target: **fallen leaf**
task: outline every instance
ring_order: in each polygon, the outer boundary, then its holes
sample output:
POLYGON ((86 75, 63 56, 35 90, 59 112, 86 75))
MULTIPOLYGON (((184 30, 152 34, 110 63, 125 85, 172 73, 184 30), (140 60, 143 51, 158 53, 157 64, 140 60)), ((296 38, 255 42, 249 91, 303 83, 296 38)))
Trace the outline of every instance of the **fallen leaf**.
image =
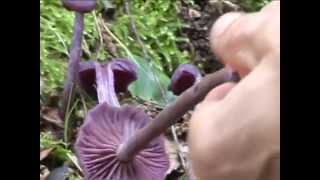
POLYGON ((40 119, 44 120, 44 121, 55 125, 61 128, 65 127, 63 125, 63 121, 59 115, 59 110, 58 108, 44 107, 43 107, 40 113, 40 119))
POLYGON ((44 179, 45 180, 47 176, 48 176, 50 172, 47 167, 41 164, 40 165, 40 180, 44 179))
POLYGON ((197 18, 201 17, 201 12, 198 11, 194 9, 189 9, 189 13, 188 11, 190 17, 193 18, 197 18))
POLYGON ((45 149, 40 152, 40 161, 41 161, 47 157, 51 152, 54 148, 47 148, 49 149, 45 149))
POLYGON ((176 144, 166 139, 165 140, 165 145, 166 151, 168 155, 169 159, 169 167, 167 171, 167 174, 170 174, 171 172, 176 170, 181 166, 178 157, 179 159, 178 154, 178 148, 176 144))

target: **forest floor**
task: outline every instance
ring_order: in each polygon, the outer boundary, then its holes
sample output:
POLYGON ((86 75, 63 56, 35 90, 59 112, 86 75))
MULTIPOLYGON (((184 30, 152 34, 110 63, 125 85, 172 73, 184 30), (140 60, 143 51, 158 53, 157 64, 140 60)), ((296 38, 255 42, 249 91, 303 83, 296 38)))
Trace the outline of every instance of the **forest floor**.
MULTIPOLYGON (((60 118, 59 113, 60 93, 48 95, 45 101, 40 101, 40 137, 41 141, 40 154, 40 179, 57 180, 65 179, 61 176, 66 172, 69 174, 67 179, 82 179, 83 175, 79 167, 75 156, 72 149, 73 144, 83 120, 85 112, 84 108, 78 108, 75 112, 73 118, 73 123, 71 127, 71 137, 70 144, 66 145, 63 140, 64 136, 64 121, 60 118)), ((234 1, 220 0, 202 0, 196 1, 176 0, 177 15, 183 23, 187 24, 180 32, 179 36, 185 37, 189 39, 189 43, 181 42, 176 45, 182 53, 186 52, 190 55, 188 62, 196 65, 201 68, 203 74, 211 73, 221 68, 222 66, 213 55, 209 46, 208 34, 212 25, 218 17, 227 12, 243 10, 243 6, 234 1)), ((172 128, 169 128, 165 134, 166 140, 166 149, 169 156, 170 166, 166 180, 188 180, 188 145, 186 140, 188 131, 188 126, 192 111, 184 115, 172 128), (178 139, 174 140, 173 135, 177 135, 178 139)), ((154 117, 164 108, 151 102, 139 99, 139 103, 136 99, 130 97, 130 95, 126 94, 120 97, 121 103, 133 103, 144 109, 146 113, 152 117, 154 117)))

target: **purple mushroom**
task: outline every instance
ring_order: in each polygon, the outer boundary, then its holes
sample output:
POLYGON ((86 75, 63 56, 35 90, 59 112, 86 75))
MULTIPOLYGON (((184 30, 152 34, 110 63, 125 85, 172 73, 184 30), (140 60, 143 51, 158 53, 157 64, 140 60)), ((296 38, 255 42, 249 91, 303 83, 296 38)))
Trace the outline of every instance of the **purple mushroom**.
POLYGON ((84 13, 91 11, 95 8, 96 0, 62 0, 64 7, 69 10, 75 11, 75 16, 73 30, 72 43, 70 48, 68 69, 68 73, 64 83, 63 99, 61 113, 63 120, 67 111, 69 111, 70 105, 74 98, 74 93, 75 85, 78 81, 78 76, 79 68, 81 53, 81 46, 83 33, 84 21, 84 13))
MULTIPOLYGON (((165 174, 169 163, 168 158, 165 152, 163 137, 161 135, 169 126, 173 124, 185 113, 202 100, 205 95, 214 87, 224 82, 234 80, 233 73, 226 69, 221 70, 205 77, 198 83, 192 86, 199 79, 195 78, 193 83, 182 86, 182 90, 178 88, 179 97, 165 108, 153 121, 141 110, 133 106, 125 105, 121 107, 116 95, 117 92, 126 92, 129 84, 136 79, 136 67, 128 61, 123 60, 116 61, 112 61, 106 64, 101 64, 97 62, 91 61, 80 64, 81 46, 83 31, 83 14, 95 8, 95 0, 63 0, 63 4, 67 9, 75 11, 75 17, 74 26, 67 77, 65 81, 64 92, 63 107, 62 111, 63 115, 67 112, 74 95, 73 91, 76 83, 79 83, 82 88, 89 92, 96 92, 99 104, 92 108, 88 113, 83 124, 80 129, 75 146, 75 150, 86 179, 89 180, 161 180, 165 178, 165 174)), ((186 71, 182 71, 183 77, 190 77, 186 71)), ((184 78, 176 78, 184 82, 184 78)), ((176 89, 173 84, 171 89, 176 89)), ((193 76, 197 77, 196 72, 193 76)))
POLYGON ((159 136, 151 141, 140 151, 129 158, 125 155, 120 156, 119 152, 131 137, 142 128, 150 121, 149 117, 141 110, 133 106, 125 105, 120 107, 116 94, 116 87, 118 87, 118 91, 122 91, 126 90, 130 82, 136 79, 136 72, 134 64, 124 60, 112 61, 107 64, 94 63, 97 88, 97 93, 99 104, 89 111, 81 128, 75 146, 75 150, 86 179, 89 180, 163 180, 168 166, 168 158, 165 152, 163 137, 159 136))
POLYGON ((199 82, 195 84, 191 87, 185 90, 182 94, 178 96, 176 100, 169 104, 149 123, 144 127, 138 131, 124 144, 122 146, 119 150, 118 154, 118 158, 125 162, 130 161, 130 159, 143 150, 146 145, 151 142, 158 137, 168 128, 179 120, 185 113, 193 108, 197 104, 202 101, 209 91, 215 87, 223 83, 232 81, 235 82, 239 81, 239 77, 237 73, 227 68, 224 68, 214 73, 209 74, 203 78, 199 82))
POLYGON ((200 81, 202 76, 201 75, 201 74, 197 67, 191 64, 181 64, 183 65, 179 65, 177 69, 174 72, 171 79, 171 82, 168 89, 172 91, 175 95, 179 95, 187 89, 194 85, 195 83, 200 81))
POLYGON ((75 11, 83 13, 86 13, 91 11, 95 9, 96 7, 96 0, 62 0, 63 4, 65 8, 71 11, 75 11))
MULTIPOLYGON (((136 70, 136 66, 125 59, 113 59, 114 62, 112 64, 112 70, 114 74, 114 78, 115 88, 116 93, 123 92, 127 92, 127 87, 128 89, 129 84, 137 79, 136 70)), ((96 78, 95 61, 90 60, 92 61, 85 61, 80 63, 79 72, 79 83, 82 89, 84 89, 88 94, 92 95, 96 95, 96 78)))
POLYGON ((96 94, 95 83, 96 74, 95 73, 95 61, 91 60, 89 61, 85 61, 80 63, 79 70, 79 84, 83 90, 89 94, 90 95, 94 95, 96 94))
MULTIPOLYGON (((122 78, 116 78, 116 74, 133 79, 136 75, 134 65, 127 61, 112 61, 107 64, 94 63, 98 98, 99 104, 88 112, 86 119, 80 130, 75 146, 75 150, 86 179, 91 180, 97 179, 120 180, 161 180, 165 178, 165 174, 168 167, 168 158, 165 151, 162 133, 195 105, 200 102, 211 89, 220 84, 229 81, 238 81, 238 75, 226 68, 208 75, 181 94, 174 102, 166 106, 164 110, 160 112, 154 120, 150 121, 149 117, 142 111, 133 106, 125 105, 121 107, 116 96, 115 85, 122 82, 115 82, 116 79, 124 79, 122 78)), ((124 87, 128 87, 128 82, 121 81, 125 83, 124 87)))

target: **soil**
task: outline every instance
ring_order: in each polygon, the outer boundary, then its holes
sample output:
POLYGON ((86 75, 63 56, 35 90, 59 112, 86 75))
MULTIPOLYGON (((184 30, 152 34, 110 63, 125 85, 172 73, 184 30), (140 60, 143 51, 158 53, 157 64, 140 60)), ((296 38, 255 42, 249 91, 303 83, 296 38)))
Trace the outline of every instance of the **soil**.
POLYGON ((221 68, 222 64, 217 61, 217 59, 212 52, 210 48, 208 36, 211 28, 214 22, 223 14, 235 10, 235 7, 229 6, 221 1, 214 2, 209 0, 195 0, 195 5, 190 5, 190 3, 187 3, 187 0, 182 0, 177 2, 178 12, 178 16, 181 18, 182 22, 188 24, 188 27, 184 27, 181 32, 182 36, 186 36, 190 39, 190 43, 179 44, 179 48, 183 51, 191 52, 191 62, 201 68, 204 74, 210 73, 215 71, 221 68))

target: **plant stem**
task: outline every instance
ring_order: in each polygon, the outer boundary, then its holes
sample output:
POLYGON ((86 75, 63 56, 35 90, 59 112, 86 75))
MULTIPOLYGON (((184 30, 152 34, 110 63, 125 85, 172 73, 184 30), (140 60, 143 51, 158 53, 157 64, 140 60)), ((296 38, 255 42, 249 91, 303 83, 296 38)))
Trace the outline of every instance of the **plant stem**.
POLYGON ((135 60, 132 54, 126 46, 117 38, 105 24, 102 20, 100 21, 102 25, 108 34, 122 47, 126 52, 129 57, 133 60, 135 60))
POLYGON ((72 107, 71 108, 71 109, 66 112, 66 115, 64 121, 64 142, 66 146, 66 148, 67 148, 69 140, 69 136, 70 132, 69 131, 70 127, 69 129, 70 125, 70 119, 71 115, 75 108, 78 103, 78 100, 76 100, 72 107))
POLYGON ((130 12, 130 9, 129 0, 124 0, 124 10, 127 15, 128 15, 130 23, 130 28, 134 35, 139 45, 141 46, 144 56, 145 59, 149 59, 149 57, 146 49, 136 29, 136 28, 133 17, 132 16, 130 12))
POLYGON ((141 150, 150 142, 157 137, 169 127, 182 117, 187 111, 191 109, 197 104, 202 101, 209 91, 215 87, 225 82, 238 80, 238 76, 232 72, 228 69, 225 68, 214 73, 210 74, 205 77, 198 83, 194 85, 179 96, 175 101, 170 104, 162 111, 158 115, 154 120, 141 129, 124 144, 118 149, 118 157, 120 161, 125 162, 129 161, 141 150))
POLYGON ((70 107, 69 107, 74 98, 74 91, 71 91, 75 88, 74 87, 78 80, 79 65, 80 61, 81 53, 81 45, 83 32, 84 20, 84 14, 82 13, 76 12, 74 22, 72 42, 69 55, 68 73, 65 81, 64 88, 63 96, 62 113, 62 118, 64 119, 66 113, 70 107))
POLYGON ((95 13, 96 12, 92 12, 92 16, 93 15, 96 28, 99 38, 99 45, 96 51, 94 59, 97 59, 99 51, 102 49, 103 45, 103 39, 101 30, 98 22, 97 17, 95 13))

